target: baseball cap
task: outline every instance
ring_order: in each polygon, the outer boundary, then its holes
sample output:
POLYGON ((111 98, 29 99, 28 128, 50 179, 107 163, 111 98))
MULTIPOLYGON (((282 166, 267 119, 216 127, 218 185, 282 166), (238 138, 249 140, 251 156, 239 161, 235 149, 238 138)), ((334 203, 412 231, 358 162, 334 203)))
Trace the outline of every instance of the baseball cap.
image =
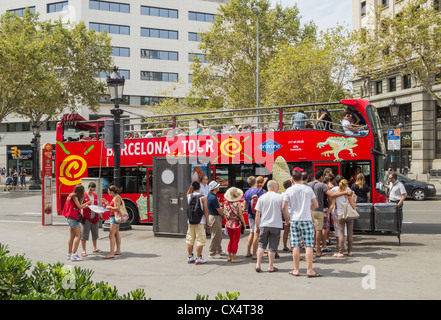
POLYGON ((215 181, 213 181, 209 183, 208 188, 209 186, 209 191, 211 191, 215 189, 221 185, 215 181))

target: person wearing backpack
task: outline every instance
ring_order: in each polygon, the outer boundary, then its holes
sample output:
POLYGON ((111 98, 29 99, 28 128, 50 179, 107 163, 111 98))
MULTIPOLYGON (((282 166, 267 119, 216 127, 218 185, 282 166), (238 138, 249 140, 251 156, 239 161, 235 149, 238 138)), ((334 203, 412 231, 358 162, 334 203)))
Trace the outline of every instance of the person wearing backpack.
POLYGON ((188 228, 186 238, 188 256, 187 261, 188 263, 203 264, 207 262, 202 257, 202 252, 206 242, 206 237, 205 224, 209 229, 211 226, 208 222, 208 213, 207 198, 200 193, 200 183, 195 180, 192 184, 192 193, 188 195, 188 205, 187 209, 188 223, 188 228), (193 253, 194 245, 196 245, 196 259, 193 253))
POLYGON ((248 184, 251 188, 246 191, 244 195, 245 205, 245 210, 247 210, 250 230, 250 234, 248 240, 246 257, 252 257, 253 261, 257 259, 258 240, 258 235, 255 231, 255 206, 259 197, 265 193, 265 190, 262 189, 266 180, 261 176, 255 178, 254 176, 250 176, 247 180, 248 184), (253 250, 251 255, 251 246, 253 250))

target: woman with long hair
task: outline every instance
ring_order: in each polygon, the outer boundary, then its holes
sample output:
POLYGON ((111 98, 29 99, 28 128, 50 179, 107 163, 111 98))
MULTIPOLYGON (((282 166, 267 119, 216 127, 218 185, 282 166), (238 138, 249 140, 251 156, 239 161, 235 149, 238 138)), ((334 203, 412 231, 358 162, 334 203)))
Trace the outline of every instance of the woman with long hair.
POLYGON ((79 211, 91 204, 91 201, 83 203, 85 190, 83 185, 76 185, 73 192, 68 196, 65 205, 63 209, 63 214, 67 219, 68 224, 70 228, 70 233, 68 243, 68 259, 75 261, 79 261, 83 259, 78 256, 77 252, 81 238, 81 232, 80 221, 82 217, 79 211))
POLYGON ((369 203, 370 201, 370 189, 366 182, 366 181, 365 177, 363 173, 359 173, 356 178, 355 182, 351 187, 351 189, 354 193, 356 197, 356 203, 369 203))
POLYGON ((110 214, 109 218, 110 224, 109 236, 110 242, 110 253, 103 258, 106 259, 114 258, 115 255, 121 255, 121 240, 119 230, 119 224, 115 220, 115 214, 121 210, 123 200, 119 194, 119 188, 113 185, 108 187, 108 194, 113 197, 112 201, 109 203, 104 198, 103 201, 106 205, 106 209, 110 210, 110 214), (116 252, 115 249, 115 244, 116 246, 116 252))
MULTIPOLYGON (((353 228, 354 220, 345 219, 343 215, 343 204, 348 202, 355 210, 356 206, 352 194, 348 196, 344 195, 336 198, 334 203, 336 214, 338 229, 339 236, 338 243, 338 252, 332 256, 340 258, 345 256, 343 254, 345 247, 345 228, 347 233, 348 251, 348 256, 352 256, 353 236, 353 228)), ((345 179, 341 179, 337 187, 333 187, 333 192, 338 192, 351 191, 348 186, 348 181, 345 179)))

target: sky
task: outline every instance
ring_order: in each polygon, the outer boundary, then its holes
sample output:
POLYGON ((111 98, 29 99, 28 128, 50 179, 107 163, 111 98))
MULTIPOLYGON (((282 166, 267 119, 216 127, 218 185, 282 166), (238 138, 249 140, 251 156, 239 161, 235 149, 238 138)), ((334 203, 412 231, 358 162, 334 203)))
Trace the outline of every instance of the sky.
POLYGON ((284 7, 291 6, 296 3, 302 17, 301 23, 304 23, 313 20, 320 30, 324 30, 331 27, 335 27, 339 23, 352 29, 352 0, 270 0, 273 5, 280 3, 284 7))

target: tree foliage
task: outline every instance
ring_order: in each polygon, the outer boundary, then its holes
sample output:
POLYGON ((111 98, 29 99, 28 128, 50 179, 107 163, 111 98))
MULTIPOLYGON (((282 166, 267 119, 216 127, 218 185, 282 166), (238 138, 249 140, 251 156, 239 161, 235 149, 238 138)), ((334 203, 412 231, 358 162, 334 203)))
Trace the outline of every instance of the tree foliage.
POLYGON ((294 104, 328 102, 342 99, 348 94, 347 90, 352 74, 351 62, 352 58, 352 33, 342 25, 322 32, 316 37, 309 37, 294 45, 288 44, 280 45, 274 58, 268 63, 268 67, 264 72, 264 77, 268 86, 268 90, 266 94, 264 104, 269 105, 290 105, 294 104))
POLYGON ((101 97, 106 91, 106 84, 98 78, 99 72, 109 72, 112 66, 110 38, 106 34, 88 30, 84 23, 65 25, 61 20, 53 21, 39 21, 38 14, 33 14, 27 9, 24 15, 20 17, 15 14, 7 13, 0 18, 0 123, 9 113, 15 113, 40 125, 54 117, 59 116, 66 107, 73 111, 80 105, 89 107, 92 111, 96 111, 101 97))
POLYGON ((423 0, 408 0, 403 6, 400 12, 394 16, 386 10, 379 10, 372 18, 371 25, 360 30, 357 35, 356 43, 357 53, 354 58, 356 73, 359 77, 370 80, 380 79, 391 72, 398 72, 402 75, 411 75, 423 89, 428 93, 441 105, 441 95, 433 90, 433 85, 441 80, 436 78, 441 74, 441 14, 433 5, 433 1, 423 0))
MULTIPOLYGON (((252 9, 255 5, 260 9, 259 20, 259 67, 261 76, 277 53, 277 47, 281 45, 294 45, 307 38, 315 35, 316 26, 311 23, 301 27, 299 9, 295 6, 284 8, 279 4, 272 9, 268 0, 231 0, 225 4, 221 4, 217 15, 208 30, 201 35, 201 43, 199 48, 205 55, 206 63, 196 58, 192 66, 192 88, 190 96, 194 98, 205 99, 210 107, 227 106, 231 108, 238 108, 251 107, 256 105, 257 33, 257 25, 256 16, 252 9)), ((268 93, 268 84, 265 78, 261 78, 259 91, 263 97, 268 93)))

